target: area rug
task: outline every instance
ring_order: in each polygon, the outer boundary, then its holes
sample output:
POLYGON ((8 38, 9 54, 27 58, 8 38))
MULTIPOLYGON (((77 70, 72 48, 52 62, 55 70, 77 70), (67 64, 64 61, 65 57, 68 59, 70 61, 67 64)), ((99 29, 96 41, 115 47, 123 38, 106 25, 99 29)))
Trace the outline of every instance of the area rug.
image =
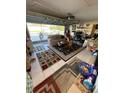
POLYGON ((67 93, 68 90, 71 86, 76 78, 75 74, 71 71, 68 65, 66 65, 64 66, 53 75, 54 78, 58 86, 61 91, 61 93, 67 93))
POLYGON ((77 64, 81 61, 77 58, 72 59, 74 60, 70 60, 72 61, 68 63, 70 64, 66 64, 58 70, 51 76, 44 81, 36 87, 34 89, 34 93, 67 93, 67 92, 72 85, 74 81, 79 73, 79 72, 76 66, 77 66, 77 64))
POLYGON ((65 65, 56 72, 53 76, 56 82, 62 93, 67 93, 68 89, 71 87, 74 81, 79 74, 80 70, 79 72, 79 65, 81 61, 81 60, 76 57, 72 59, 69 63, 65 65))
POLYGON ((33 44, 34 50, 34 52, 39 52, 43 51, 48 50, 48 43, 46 42, 41 42, 43 43, 33 44))
POLYGON ((78 75, 80 71, 79 67, 80 61, 81 63, 81 60, 75 57, 73 60, 73 61, 70 62, 69 67, 76 75, 78 75))
POLYGON ((59 56, 58 56, 50 50, 47 50, 42 52, 36 53, 36 54, 38 58, 40 65, 42 69, 43 70, 47 69, 47 68, 56 63, 60 60, 59 56))
POLYGON ((85 48, 81 47, 79 48, 74 51, 74 50, 67 55, 66 55, 62 52, 58 50, 54 47, 52 46, 48 46, 49 48, 50 49, 54 52, 65 61, 69 60, 71 58, 77 54, 78 53, 80 52, 85 48))
POLYGON ((44 47, 42 46, 36 46, 35 48, 34 46, 34 51, 37 52, 44 50, 44 47))
POLYGON ((65 56, 77 50, 83 46, 81 46, 75 43, 72 43, 71 47, 69 47, 66 45, 62 45, 60 46, 56 45, 52 46, 57 50, 63 53, 64 56, 65 54, 65 56))
POLYGON ((57 84, 56 85, 56 81, 52 78, 54 77, 51 76, 45 80, 33 89, 33 93, 61 93, 61 92, 57 84))

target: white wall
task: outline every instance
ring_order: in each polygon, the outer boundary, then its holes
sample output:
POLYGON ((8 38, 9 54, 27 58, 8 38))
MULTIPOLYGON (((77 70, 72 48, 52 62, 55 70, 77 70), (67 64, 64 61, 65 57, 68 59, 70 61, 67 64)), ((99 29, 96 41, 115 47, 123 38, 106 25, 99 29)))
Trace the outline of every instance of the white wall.
POLYGON ((98 20, 94 20, 90 21, 84 22, 84 24, 98 24, 98 20))

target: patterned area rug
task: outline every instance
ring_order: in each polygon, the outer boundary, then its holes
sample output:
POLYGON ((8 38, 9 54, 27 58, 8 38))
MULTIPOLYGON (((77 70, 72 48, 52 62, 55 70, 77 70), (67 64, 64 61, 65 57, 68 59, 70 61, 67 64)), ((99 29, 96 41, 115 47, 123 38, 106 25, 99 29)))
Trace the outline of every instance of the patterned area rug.
POLYGON ((44 51, 50 49, 48 47, 48 43, 47 42, 43 42, 45 43, 33 44, 34 50, 34 52, 39 52, 44 51))
POLYGON ((78 44, 72 43, 71 47, 70 48, 66 46, 68 45, 59 46, 57 45, 53 46, 55 49, 63 53, 64 56, 65 54, 65 56, 70 54, 71 53, 77 50, 83 46, 79 46, 78 44))
POLYGON ((57 84, 61 91, 61 93, 67 93, 68 89, 70 88, 73 83, 73 81, 74 81, 76 77, 73 72, 72 72, 68 66, 69 65, 64 65, 66 66, 63 66, 60 70, 56 72, 53 76, 57 84))
POLYGON ((67 93, 68 89, 71 87, 79 72, 78 71, 76 65, 77 67, 77 63, 81 62, 80 61, 78 58, 74 58, 70 63, 65 65, 56 72, 50 77, 48 78, 36 87, 34 89, 34 93, 67 93))
POLYGON ((33 92, 36 93, 61 93, 60 90, 57 85, 55 81, 52 76, 48 78, 37 86, 37 87, 34 88, 33 92))
MULTIPOLYGON (((53 46, 49 46, 49 50, 50 49, 54 52, 65 61, 69 60, 71 58, 84 49, 83 47, 77 48, 79 49, 74 50, 70 53, 68 55, 62 54, 64 53, 58 50, 54 47, 53 46)), ((65 51, 64 49, 63 51, 65 51)))
POLYGON ((80 60, 77 58, 76 58, 69 64, 69 68, 77 75, 79 74, 80 68, 79 70, 79 65, 81 61, 82 60, 80 60))
POLYGON ((57 84, 61 91, 61 93, 67 93, 68 90, 72 85, 77 76, 78 76, 79 72, 78 64, 82 61, 77 58, 73 58, 75 59, 71 60, 71 62, 68 62, 70 63, 63 66, 63 67, 56 72, 53 76, 57 84))
POLYGON ((36 54, 38 58, 40 65, 42 69, 43 70, 47 69, 49 67, 59 61, 60 59, 56 54, 49 50, 45 50, 47 51, 36 53, 36 54))
POLYGON ((36 46, 35 48, 34 46, 34 51, 37 52, 44 50, 46 49, 42 46, 36 46))

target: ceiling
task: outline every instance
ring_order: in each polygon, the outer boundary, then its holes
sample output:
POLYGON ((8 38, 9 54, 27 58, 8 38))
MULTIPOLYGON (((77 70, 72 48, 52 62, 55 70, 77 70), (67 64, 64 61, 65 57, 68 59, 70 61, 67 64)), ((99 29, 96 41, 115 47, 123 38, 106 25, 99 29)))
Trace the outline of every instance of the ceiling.
POLYGON ((57 17, 64 18, 65 18, 65 15, 66 17, 68 13, 70 13, 75 16, 76 19, 83 21, 97 20, 98 16, 98 0, 27 0, 26 6, 27 10, 28 11, 44 14, 57 17))

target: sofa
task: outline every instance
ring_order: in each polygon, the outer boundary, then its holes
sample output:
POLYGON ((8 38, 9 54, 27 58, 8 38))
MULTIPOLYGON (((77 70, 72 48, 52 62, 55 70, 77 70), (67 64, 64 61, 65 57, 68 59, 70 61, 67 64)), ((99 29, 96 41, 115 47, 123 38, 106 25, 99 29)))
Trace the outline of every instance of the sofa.
POLYGON ((58 44, 58 42, 62 42, 60 41, 65 42, 66 42, 66 40, 64 36, 65 35, 61 35, 55 34, 57 35, 49 35, 48 38, 48 42, 49 46, 54 46, 58 44))

